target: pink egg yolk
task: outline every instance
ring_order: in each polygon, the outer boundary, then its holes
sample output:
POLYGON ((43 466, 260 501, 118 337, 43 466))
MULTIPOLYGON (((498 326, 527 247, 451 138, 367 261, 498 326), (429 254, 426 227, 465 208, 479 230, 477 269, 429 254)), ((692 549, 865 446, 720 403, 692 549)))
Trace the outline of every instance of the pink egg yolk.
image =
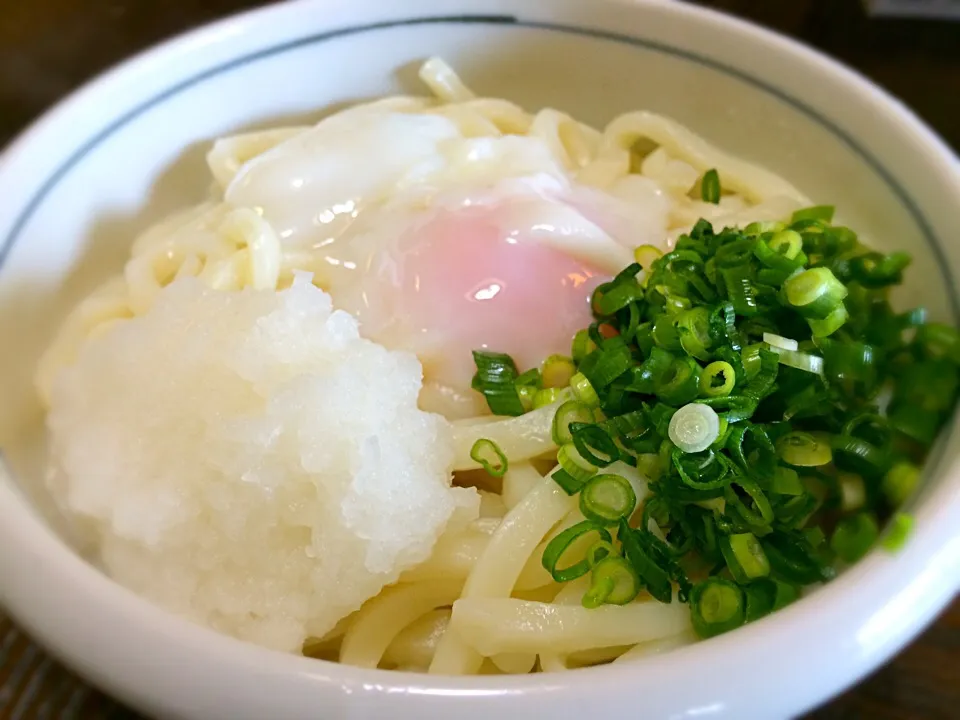
POLYGON ((416 352, 423 364, 425 380, 467 394, 475 368, 471 351, 481 349, 512 355, 520 372, 539 365, 551 353, 569 355, 573 336, 592 321, 589 302, 594 289, 609 278, 583 262, 550 245, 543 237, 544 225, 537 225, 539 239, 531 236, 530 229, 505 227, 495 205, 432 212, 426 220, 404 231, 391 253, 381 251, 374 263, 377 281, 376 298, 367 289, 365 299, 372 324, 364 324, 365 335, 390 347, 416 352))

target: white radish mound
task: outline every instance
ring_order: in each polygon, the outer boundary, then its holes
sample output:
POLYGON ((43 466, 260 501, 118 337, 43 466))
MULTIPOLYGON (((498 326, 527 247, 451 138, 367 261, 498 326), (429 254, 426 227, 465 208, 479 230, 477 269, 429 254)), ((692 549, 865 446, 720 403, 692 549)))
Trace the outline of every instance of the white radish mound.
POLYGON ((171 283, 146 315, 120 323, 87 343, 75 364, 61 372, 54 385, 48 422, 51 436, 51 488, 97 550, 105 570, 119 582, 169 610, 230 635, 275 649, 298 652, 305 638, 321 636, 403 572, 426 559, 447 525, 465 523, 479 514, 476 491, 450 487, 453 447, 448 422, 416 408, 422 370, 416 358, 360 339, 355 319, 332 308, 330 297, 301 276, 285 291, 214 292, 190 277, 171 283))

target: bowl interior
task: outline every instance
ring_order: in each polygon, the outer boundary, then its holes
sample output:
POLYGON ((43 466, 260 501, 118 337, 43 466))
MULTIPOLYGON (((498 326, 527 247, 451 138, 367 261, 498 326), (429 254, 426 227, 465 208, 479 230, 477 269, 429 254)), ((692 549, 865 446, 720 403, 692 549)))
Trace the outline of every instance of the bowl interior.
MULTIPOLYGON (((219 135, 260 126, 310 122, 345 104, 392 93, 422 93, 415 69, 428 55, 442 55, 479 95, 508 98, 530 109, 553 106, 600 127, 623 111, 646 109, 672 116, 723 149, 782 174, 816 201, 837 205, 839 217, 879 247, 908 249, 916 258, 899 302, 925 305, 936 319, 954 321, 956 298, 952 275, 960 265, 960 250, 945 241, 960 234, 960 221, 955 214, 956 170, 884 100, 865 87, 851 94, 848 78, 831 65, 774 39, 690 9, 668 8, 655 2, 626 5, 573 2, 460 2, 468 14, 449 18, 450 3, 428 0, 401 11, 385 3, 299 3, 299 12, 280 8, 181 41, 102 80, 36 128, 0 166, 0 320, 0 450, 35 507, 56 523, 42 487, 42 413, 33 388, 34 365, 69 307, 122 265, 135 234, 172 210, 202 200, 211 185, 203 155, 219 135)), ((930 469, 927 492, 946 481, 946 469, 930 469)))

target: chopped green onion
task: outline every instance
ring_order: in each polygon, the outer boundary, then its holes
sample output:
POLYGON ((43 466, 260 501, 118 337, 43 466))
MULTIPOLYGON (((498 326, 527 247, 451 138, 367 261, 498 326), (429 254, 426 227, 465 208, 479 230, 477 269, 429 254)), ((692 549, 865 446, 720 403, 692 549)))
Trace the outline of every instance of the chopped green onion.
POLYGON ((842 303, 848 292, 847 288, 837 279, 829 268, 817 267, 806 270, 787 280, 783 286, 787 301, 804 317, 810 319, 827 319, 842 303))
POLYGON ((514 383, 518 388, 523 387, 532 387, 537 388, 542 386, 542 378, 539 370, 535 368, 527 371, 521 374, 515 379, 514 383))
POLYGON ((776 599, 777 587, 774 581, 768 578, 760 578, 752 582, 746 583, 742 588, 745 598, 745 623, 753 622, 771 613, 776 599))
POLYGON ((591 303, 596 315, 603 317, 611 316, 620 310, 643 298, 643 290, 636 278, 636 274, 641 268, 637 264, 635 271, 631 270, 627 275, 623 274, 613 281, 598 286, 593 295, 591 303))
POLYGON ((569 496, 577 494, 582 488, 584 484, 584 480, 578 480, 558 466, 554 469, 550 475, 551 479, 569 496))
POLYGON ((786 228, 785 224, 778 221, 758 221, 748 224, 744 229, 744 234, 750 236, 755 236, 762 235, 766 233, 777 233, 786 228))
POLYGON ((567 582, 580 577, 590 572, 590 564, 586 558, 564 568, 558 568, 559 563, 572 544, 583 536, 589 533, 597 533, 602 541, 611 542, 612 538, 609 532, 601 525, 585 520, 562 531, 547 544, 541 560, 542 566, 549 572, 556 582, 567 582))
POLYGON ((599 404, 599 398, 593 386, 583 373, 577 372, 570 378, 570 386, 573 391, 574 397, 582 403, 590 407, 597 407, 599 404))
POLYGON ((846 323, 849 318, 849 313, 842 303, 824 319, 817 319, 809 318, 808 321, 812 334, 817 338, 823 338, 828 337, 838 330, 846 323))
POLYGON ((563 396, 564 389, 558 388, 546 388, 536 391, 533 400, 533 409, 538 409, 558 402, 563 396))
POLYGON ((596 344, 590 338, 588 330, 584 329, 577 332, 572 343, 572 358, 575 363, 579 363, 585 357, 596 349, 596 344))
POLYGON ((864 556, 876 542, 879 536, 879 529, 876 519, 871 513, 862 512, 855 515, 845 518, 838 523, 831 538, 831 547, 838 556, 847 563, 855 562, 864 556))
POLYGON ((527 412, 535 408, 535 401, 537 393, 539 392, 536 387, 529 385, 517 385, 517 393, 524 411, 527 412))
POLYGON ((890 503, 896 507, 902 505, 912 493, 918 484, 920 473, 919 468, 908 462, 900 462, 893 466, 884 477, 882 487, 884 493, 890 503))
POLYGON ((853 258, 850 262, 850 271, 854 279, 864 287, 874 289, 902 283, 902 271, 913 261, 909 253, 895 252, 885 256, 879 253, 871 252, 853 258))
POLYGON ((805 490, 798 473, 791 468, 778 466, 775 471, 772 481, 772 489, 774 493, 785 495, 796 496, 803 495, 805 490))
POLYGON ((664 313, 655 318, 651 333, 654 343, 660 348, 670 351, 680 351, 682 347, 677 326, 677 317, 664 313))
POLYGON ((610 557, 614 557, 618 555, 617 549, 612 542, 606 541, 601 539, 592 544, 585 555, 591 568, 594 567, 605 558, 610 557))
POLYGON ((637 500, 635 492, 631 483, 621 476, 614 474, 601 474, 590 479, 583 488, 580 494, 580 509, 584 517, 600 524, 609 525, 617 524, 621 518, 629 518, 636 507, 637 500))
POLYGON ((620 457, 620 451, 615 441, 601 425, 589 423, 585 424, 577 423, 570 426, 572 441, 580 457, 594 466, 599 468, 608 466, 620 457))
POLYGON ((476 440, 471 449, 470 454, 471 459, 480 464, 485 471, 492 476, 497 477, 501 477, 507 472, 508 466, 508 460, 506 456, 497 444, 491 440, 484 438, 476 440))
POLYGON ((571 423, 591 423, 594 419, 593 411, 590 407, 576 400, 569 400, 560 406, 554 416, 551 435, 553 441, 557 446, 573 442, 573 435, 570 428, 571 423))
POLYGON ((672 416, 669 426, 669 436, 671 441, 682 451, 686 453, 697 453, 707 449, 716 441, 719 435, 719 417, 713 409, 701 403, 691 403, 682 407, 672 416))
POLYGON ((603 346, 594 351, 585 357, 579 366, 579 371, 585 375, 597 391, 606 387, 632 367, 633 359, 629 349, 621 337, 614 337, 605 342, 603 346))
POLYGON ((521 401, 515 382, 518 376, 516 365, 510 355, 480 351, 473 351, 473 357, 478 370, 473 379, 472 387, 484 395, 490 409, 495 415, 518 416, 524 414, 525 410, 521 401))
POLYGON ((713 343, 710 324, 710 312, 704 306, 683 312, 677 317, 676 326, 681 346, 687 354, 701 360, 707 360, 710 356, 708 352, 713 343))
POLYGON ((776 611, 785 607, 800 598, 800 591, 795 585, 774 579, 773 581, 776 587, 776 594, 772 611, 776 611))
POLYGON ((745 600, 743 592, 736 584, 721 578, 714 577, 694 586, 690 599, 692 624, 697 634, 702 638, 710 638, 740 627, 745 621, 745 600))
POLYGON ((848 512, 861 509, 864 505, 866 501, 866 488, 862 477, 856 474, 850 473, 838 473, 838 479, 840 488, 841 502, 841 510, 848 512))
POLYGON ((823 375, 824 371, 824 359, 816 355, 814 355, 775 347, 771 349, 777 353, 780 363, 789 367, 813 374, 819 375, 823 375))
POLYGON ((699 365, 692 357, 676 358, 660 379, 661 385, 655 389, 656 395, 664 402, 673 405, 680 405, 694 400, 699 394, 701 369, 699 365))
POLYGON ((773 333, 763 332, 763 341, 765 342, 774 348, 793 351, 797 351, 799 346, 796 340, 787 338, 773 333))
POLYGON ((784 462, 797 467, 817 467, 829 464, 832 460, 832 453, 830 444, 810 434, 802 432, 791 432, 777 440, 776 447, 779 455, 784 462))
POLYGON ((597 473, 597 466, 582 457, 573 443, 568 443, 560 447, 557 457, 560 467, 573 478, 581 483, 586 481, 597 473))
POLYGON ((583 597, 582 603, 585 608, 592 609, 604 604, 624 605, 633 601, 637 596, 641 588, 641 581, 635 570, 629 562, 621 557, 607 557, 595 565, 592 570, 591 586, 583 597))
POLYGON ((636 530, 630 527, 626 520, 622 518, 617 536, 623 546, 625 557, 629 561, 652 596, 661 602, 671 602, 673 597, 673 588, 671 582, 671 577, 677 578, 681 585, 681 597, 685 593, 686 579, 670 556, 668 547, 660 540, 647 530, 636 530))
POLYGON ((835 206, 821 205, 798 210, 794 212, 790 223, 796 223, 802 220, 818 220, 827 223, 832 221, 835 211, 835 206))
POLYGON ((571 358, 560 355, 552 355, 545 360, 542 366, 541 373, 543 386, 546 388, 561 388, 567 386, 576 371, 576 368, 571 358))
POLYGON ((700 374, 700 385, 701 393, 708 397, 720 397, 730 395, 735 386, 736 380, 735 370, 729 363, 722 361, 716 361, 706 366, 700 374))
POLYGON ((960 334, 955 328, 938 323, 921 324, 917 331, 916 342, 923 350, 927 357, 933 359, 948 359, 955 363, 960 363, 960 334))
POLYGON ((803 242, 802 236, 797 232, 793 230, 785 229, 776 232, 771 239, 767 243, 769 247, 780 255, 789 260, 793 260, 802 254, 803 242))
POLYGON ((641 266, 645 270, 649 270, 655 261, 662 257, 662 251, 653 245, 645 244, 638 247, 634 250, 634 256, 635 262, 641 266))
POLYGON ((762 362, 760 353, 763 348, 763 344, 755 344, 743 348, 741 352, 741 360, 747 378, 752 380, 760 371, 762 366, 762 362))
POLYGON ((737 314, 745 316, 755 315, 759 309, 757 303, 757 290, 747 268, 739 266, 722 268, 721 274, 729 299, 737 314))
POLYGON ((751 533, 741 533, 727 536, 721 544, 721 549, 728 566, 735 579, 742 584, 751 580, 769 575, 770 571, 770 564, 762 547, 756 537, 751 533))
POLYGON ((839 468, 853 471, 873 477, 883 476, 889 468, 890 460, 888 451, 882 449, 860 438, 844 435, 831 436, 830 443, 834 457, 834 462, 839 468))
POLYGON ((715 204, 719 204, 721 196, 721 187, 719 175, 717 169, 709 169, 703 176, 701 182, 701 197, 704 202, 715 204))
POLYGON ((888 526, 887 534, 882 543, 883 547, 887 550, 893 552, 899 551, 905 544, 913 528, 913 517, 904 513, 897 513, 891 520, 888 526))

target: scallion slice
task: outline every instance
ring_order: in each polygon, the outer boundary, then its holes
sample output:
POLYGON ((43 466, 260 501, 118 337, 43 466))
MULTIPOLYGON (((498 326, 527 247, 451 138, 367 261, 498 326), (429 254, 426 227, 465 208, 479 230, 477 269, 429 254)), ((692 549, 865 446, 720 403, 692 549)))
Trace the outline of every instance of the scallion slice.
POLYGON ((583 373, 578 372, 573 374, 569 382, 575 398, 586 406, 595 407, 599 406, 599 398, 593 386, 583 373))
POLYGON ((706 366, 701 373, 700 380, 701 393, 707 397, 719 397, 731 395, 736 383, 736 374, 732 365, 723 361, 716 361, 706 366))
POLYGON ((582 604, 585 608, 591 609, 596 608, 604 604, 625 605, 633 601, 637 596, 641 588, 641 581, 636 571, 628 561, 621 557, 615 556, 603 559, 592 568, 591 585, 583 597, 582 604))
POLYGON ((534 395, 532 405, 533 409, 538 409, 556 403, 563 397, 564 389, 560 388, 544 388, 536 391, 534 395))
POLYGON ((846 323, 849 318, 849 313, 844 305, 840 304, 828 315, 822 319, 809 318, 808 321, 811 331, 815 338, 825 338, 830 336, 842 327, 846 323))
POLYGON ((873 547, 879 536, 879 527, 876 519, 871 513, 862 512, 855 515, 842 519, 837 525, 831 538, 831 547, 838 556, 847 563, 853 563, 860 559, 873 547))
POLYGON ((675 406, 691 402, 699 395, 701 366, 692 358, 684 357, 675 359, 660 378, 660 385, 653 391, 664 402, 675 406))
POLYGON ((489 474, 494 477, 502 477, 507 471, 509 466, 507 457, 496 443, 491 440, 485 438, 481 438, 475 442, 471 449, 470 454, 471 459, 480 464, 483 469, 489 474))
POLYGON ((824 319, 829 317, 838 307, 842 307, 842 302, 848 293, 847 287, 837 279, 829 268, 817 267, 806 270, 787 280, 784 284, 784 290, 787 300, 800 314, 809 319, 824 319))
POLYGON ((709 169, 703 176, 701 180, 701 197, 704 202, 715 204, 719 204, 721 196, 721 187, 719 175, 717 169, 709 169))
POLYGON ((787 366, 813 374, 820 375, 824 375, 824 360, 819 356, 795 351, 778 347, 772 347, 772 351, 777 353, 780 363, 787 366))
POLYGON ((585 357, 596 349, 596 345, 591 339, 588 330, 584 329, 577 332, 573 339, 571 355, 574 363, 579 363, 585 357))
POLYGON ((913 528, 913 517, 904 513, 898 513, 890 520, 886 537, 882 540, 883 547, 887 550, 893 552, 899 551, 905 544, 913 528))
POLYGON ((641 266, 645 270, 650 270, 655 262, 662 257, 662 250, 652 245, 646 244, 638 247, 634 250, 634 256, 635 262, 641 266))
POLYGON ((472 387, 484 395, 490 409, 495 415, 516 416, 524 414, 525 410, 515 383, 518 376, 516 365, 510 355, 481 351, 472 351, 477 370, 473 380, 472 387))
POLYGON ((832 221, 835 211, 835 206, 821 205, 798 210, 794 212, 791 219, 791 223, 796 223, 803 220, 816 220, 828 223, 832 221))
POLYGON ((694 586, 690 599, 692 624, 700 638, 710 638, 740 627, 745 621, 745 600, 743 592, 736 584, 722 578, 714 577, 694 586))
POLYGON ((572 544, 588 533, 596 533, 600 539, 609 543, 612 539, 611 535, 603 526, 593 522, 585 520, 562 531, 547 544, 541 560, 542 566, 549 572, 556 582, 561 583, 571 581, 590 572, 590 565, 586 557, 564 568, 557 567, 572 544))
POLYGON ((769 575, 770 571, 770 564, 762 547, 753 533, 739 533, 727 536, 721 544, 721 548, 728 567, 736 580, 741 583, 769 575))
POLYGON ((573 437, 570 427, 571 423, 591 423, 594 419, 593 411, 590 407, 581 402, 574 400, 569 400, 560 406, 554 416, 551 435, 554 443, 559 446, 573 442, 573 437))
POLYGON ((784 462, 797 467, 817 467, 829 464, 832 460, 832 453, 830 444, 808 433, 800 432, 792 432, 780 438, 776 444, 778 454, 784 462))
POLYGON ((551 355, 543 363, 540 373, 542 380, 543 387, 548 388, 561 388, 567 386, 577 370, 571 358, 560 355, 551 355))
POLYGON ((850 512, 861 509, 864 505, 867 499, 866 492, 866 488, 862 477, 853 473, 838 473, 838 479, 840 488, 841 504, 841 509, 846 512, 850 512))
POLYGON ((671 441, 681 450, 686 453, 696 453, 707 449, 718 439, 720 428, 720 422, 717 413, 709 406, 699 403, 691 403, 682 407, 672 416, 669 426, 669 436, 671 441))
POLYGON ((784 337, 773 333, 763 332, 763 341, 765 342, 774 348, 792 351, 797 351, 799 346, 797 341, 793 339, 784 337))
POLYGON ((560 447, 557 455, 557 459, 561 468, 578 482, 585 482, 590 478, 597 473, 598 467, 584 458, 578 451, 573 443, 569 443, 560 447))
POLYGON ((612 474, 601 474, 593 477, 585 484, 580 494, 580 509, 585 518, 604 525, 616 525, 622 517, 629 519, 636 507, 637 500, 635 492, 631 483, 620 475, 612 474))
POLYGON ((884 476, 882 487, 884 493, 890 503, 896 507, 902 505, 913 492, 919 482, 920 472, 918 467, 908 462, 898 462, 884 476))

